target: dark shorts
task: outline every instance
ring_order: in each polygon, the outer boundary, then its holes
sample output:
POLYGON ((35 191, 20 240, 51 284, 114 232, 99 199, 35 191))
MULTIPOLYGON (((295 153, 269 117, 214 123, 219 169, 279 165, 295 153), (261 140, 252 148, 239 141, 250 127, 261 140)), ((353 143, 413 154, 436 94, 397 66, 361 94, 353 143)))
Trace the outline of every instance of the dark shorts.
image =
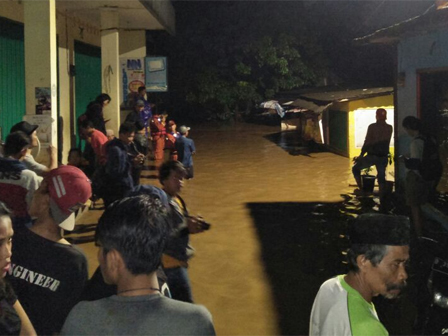
POLYGON ((388 156, 379 156, 367 154, 366 156, 359 158, 355 164, 352 169, 355 178, 360 176, 362 169, 368 168, 372 166, 376 166, 378 182, 381 184, 386 182, 386 176, 385 174, 388 162, 388 156))

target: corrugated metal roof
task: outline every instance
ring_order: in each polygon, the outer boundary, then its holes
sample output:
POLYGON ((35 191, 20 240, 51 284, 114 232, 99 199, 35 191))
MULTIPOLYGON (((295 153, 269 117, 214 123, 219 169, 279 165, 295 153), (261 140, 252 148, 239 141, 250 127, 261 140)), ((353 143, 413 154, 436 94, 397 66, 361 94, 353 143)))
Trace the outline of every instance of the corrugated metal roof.
POLYGON ((354 39, 355 43, 363 44, 368 43, 381 43, 385 44, 397 42, 401 37, 420 35, 423 33, 433 30, 440 29, 448 29, 448 7, 438 9, 434 6, 429 9, 423 14, 395 24, 391 26, 378 30, 371 34, 354 39))
POLYGON ((394 91, 393 87, 381 87, 379 88, 367 88, 344 90, 333 91, 317 92, 311 92, 305 93, 300 95, 301 98, 309 99, 314 101, 327 102, 325 103, 334 102, 340 102, 356 100, 369 98, 386 95, 392 94, 394 91))
POLYGON ((287 109, 289 110, 288 107, 295 107, 315 112, 316 113, 321 113, 334 103, 358 100, 382 96, 394 94, 394 87, 353 88, 353 87, 344 89, 333 87, 317 87, 298 91, 294 91, 282 92, 278 94, 278 102, 287 109))

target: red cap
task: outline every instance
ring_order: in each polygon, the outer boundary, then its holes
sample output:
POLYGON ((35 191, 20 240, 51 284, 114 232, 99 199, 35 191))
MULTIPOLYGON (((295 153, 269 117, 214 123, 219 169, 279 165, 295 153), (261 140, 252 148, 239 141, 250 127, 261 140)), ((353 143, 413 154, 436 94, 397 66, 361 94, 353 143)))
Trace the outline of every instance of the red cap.
POLYGON ((379 109, 377 109, 376 114, 376 119, 379 120, 386 120, 387 118, 387 111, 385 109, 381 108, 379 109))
POLYGON ((91 196, 92 193, 90 180, 87 177, 81 170, 73 166, 63 165, 55 169, 51 170, 46 178, 48 185, 50 197, 50 205, 52 216, 61 228, 72 231, 75 224, 75 219, 74 212, 84 205, 91 196))

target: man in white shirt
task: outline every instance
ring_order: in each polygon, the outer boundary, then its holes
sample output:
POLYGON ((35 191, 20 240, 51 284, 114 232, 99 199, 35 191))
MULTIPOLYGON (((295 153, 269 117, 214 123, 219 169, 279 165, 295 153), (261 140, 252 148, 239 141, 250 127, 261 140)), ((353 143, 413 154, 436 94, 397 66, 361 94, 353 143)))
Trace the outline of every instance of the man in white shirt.
POLYGON ((381 295, 389 299, 397 297, 406 284, 407 274, 405 266, 409 258, 409 242, 410 238, 409 221, 406 217, 370 213, 360 215, 352 224, 350 235, 351 246, 347 254, 349 272, 326 281, 321 287, 314 301, 310 321, 310 335, 367 336, 373 336, 388 335, 388 331, 379 320, 371 299, 375 296, 381 295))

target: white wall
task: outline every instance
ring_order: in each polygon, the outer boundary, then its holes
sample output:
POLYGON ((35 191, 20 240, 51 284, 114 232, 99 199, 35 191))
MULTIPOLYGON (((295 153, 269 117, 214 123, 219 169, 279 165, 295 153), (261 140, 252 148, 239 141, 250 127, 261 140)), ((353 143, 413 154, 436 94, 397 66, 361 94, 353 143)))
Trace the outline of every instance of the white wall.
MULTIPOLYGON (((448 29, 437 31, 420 36, 405 38, 401 40, 397 47, 398 63, 398 73, 404 73, 405 77, 404 85, 397 88, 398 140, 396 150, 396 155, 407 154, 409 151, 410 138, 405 132, 401 126, 403 119, 407 116, 413 116, 417 117, 418 106, 418 101, 417 97, 418 91, 417 75, 419 71, 436 71, 448 68, 448 29)), ((405 178, 404 170, 402 167, 399 172, 400 179, 405 178)))
POLYGON ((398 56, 398 73, 405 73, 405 85, 402 87, 398 87, 397 95, 399 110, 399 117, 398 121, 400 125, 404 117, 409 115, 413 116, 417 116, 417 71, 442 68, 448 68, 448 29, 425 35, 403 39, 397 46, 398 56))

